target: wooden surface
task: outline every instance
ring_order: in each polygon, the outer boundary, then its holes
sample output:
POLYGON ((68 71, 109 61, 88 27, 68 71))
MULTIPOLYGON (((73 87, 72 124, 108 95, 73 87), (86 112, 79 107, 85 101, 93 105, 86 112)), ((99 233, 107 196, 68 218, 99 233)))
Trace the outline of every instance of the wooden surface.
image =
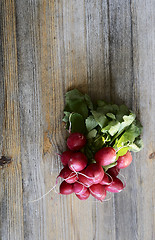
POLYGON ((0 131, 0 153, 2 157, 11 158, 11 163, 4 165, 0 170, 0 240, 107 240, 155 240, 155 180, 154 176, 155 168, 155 149, 155 16, 155 0, 108 0, 84 0, 1 0, 0 5, 0 131), (124 174, 127 180, 127 187, 122 193, 113 195, 111 200, 102 204, 91 198, 84 202, 79 200, 74 196, 60 196, 52 192, 40 201, 33 203, 29 202, 39 197, 48 191, 55 183, 55 178, 61 167, 59 158, 55 153, 65 150, 65 138, 66 134, 61 121, 63 115, 64 99, 64 92, 75 87, 90 94, 93 99, 100 98, 118 103, 126 103, 138 116, 144 127, 143 138, 145 147, 141 152, 133 155, 134 161, 128 169, 124 170, 124 174))

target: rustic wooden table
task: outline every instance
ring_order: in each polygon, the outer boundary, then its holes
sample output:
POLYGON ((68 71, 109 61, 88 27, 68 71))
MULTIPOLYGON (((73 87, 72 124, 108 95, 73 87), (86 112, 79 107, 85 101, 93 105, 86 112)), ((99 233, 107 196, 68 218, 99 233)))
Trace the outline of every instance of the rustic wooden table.
POLYGON ((154 176, 155 168, 155 42, 155 0, 91 0, 1 0, 0 5, 0 105, 0 145, 1 161, 9 158, 13 161, 0 167, 0 240, 87 240, 155 240, 155 180, 154 176), (144 126, 143 137, 145 147, 141 152, 133 155, 134 160, 131 166, 123 171, 127 181, 127 187, 123 192, 114 195, 111 200, 102 204, 91 198, 84 202, 79 200, 74 196, 59 196, 52 192, 40 201, 33 203, 28 202, 39 197, 49 190, 55 184, 55 178, 61 167, 59 158, 55 153, 65 150, 65 138, 66 134, 61 121, 63 115, 64 99, 64 92, 75 87, 90 94, 93 99, 100 98, 118 103, 125 103, 136 113, 144 126))

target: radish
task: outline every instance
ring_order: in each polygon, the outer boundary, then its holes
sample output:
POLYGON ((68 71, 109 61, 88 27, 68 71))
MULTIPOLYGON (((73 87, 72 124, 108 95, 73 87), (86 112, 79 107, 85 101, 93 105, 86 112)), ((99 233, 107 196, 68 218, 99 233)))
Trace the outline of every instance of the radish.
POLYGON ((130 152, 129 151, 124 155, 119 157, 117 161, 117 167, 118 169, 122 169, 127 167, 131 164, 132 160, 132 156, 130 152))
POLYGON ((73 185, 68 183, 64 181, 63 181, 60 186, 60 193, 65 195, 69 195, 69 194, 73 193, 73 185))
POLYGON ((78 175, 79 179, 79 182, 83 183, 86 187, 88 187, 92 185, 93 184, 92 180, 93 179, 87 176, 85 171, 87 169, 85 169, 81 171, 80 171, 78 175))
POLYGON ((102 167, 101 165, 100 167, 100 165, 96 163, 94 163, 90 164, 86 169, 85 172, 87 176, 88 176, 90 181, 94 184, 100 183, 104 176, 104 171, 102 167))
POLYGON ((80 195, 85 193, 87 189, 87 187, 83 185, 83 184, 79 182, 75 182, 73 185, 73 189, 74 193, 79 194, 80 195))
POLYGON ((105 189, 110 192, 116 193, 122 191, 124 187, 124 186, 121 180, 115 177, 114 179, 113 177, 113 181, 109 186, 105 186, 105 189))
POLYGON ((88 188, 85 192, 86 193, 80 194, 76 194, 76 195, 80 200, 84 200, 88 199, 89 195, 90 197, 90 192, 88 188))
POLYGON ((57 176, 63 178, 64 178, 64 180, 68 183, 73 183, 77 181, 78 179, 78 177, 76 173, 70 170, 68 166, 65 166, 61 171, 59 175, 57 176))
POLYGON ((106 198, 106 191, 104 186, 100 184, 95 184, 93 185, 89 188, 91 195, 95 197, 97 199, 101 201, 104 200, 105 196, 106 198))
POLYGON ((96 162, 103 166, 106 166, 114 162, 115 162, 116 158, 116 152, 114 148, 110 147, 105 147, 101 149, 95 154, 95 158, 96 162))
POLYGON ((68 162, 70 159, 73 152, 69 150, 66 151, 61 154, 63 155, 60 155, 62 164, 65 166, 69 163, 68 162))
POLYGON ((112 183, 113 179, 111 178, 105 173, 103 178, 100 183, 102 185, 110 185, 112 183))
POLYGON ((118 168, 116 167, 118 166, 113 166, 115 167, 109 168, 107 172, 110 176, 115 177, 119 174, 120 169, 118 168))
POLYGON ((83 170, 86 166, 88 161, 86 155, 81 152, 74 152, 71 157, 69 161, 68 160, 68 165, 71 170, 74 171, 78 171, 76 172, 83 170))
POLYGON ((83 147, 84 147, 86 143, 86 139, 84 135, 81 133, 73 133, 68 137, 67 141, 67 145, 69 149, 75 151, 79 150, 83 147))

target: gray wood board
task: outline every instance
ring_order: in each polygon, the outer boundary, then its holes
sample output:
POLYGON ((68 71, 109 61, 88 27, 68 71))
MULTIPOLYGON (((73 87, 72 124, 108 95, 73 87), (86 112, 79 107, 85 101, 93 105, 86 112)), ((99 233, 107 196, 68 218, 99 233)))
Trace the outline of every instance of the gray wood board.
POLYGON ((1 120, 0 131, 0 149, 1 155, 12 159, 12 162, 0 169, 0 239, 5 240, 23 239, 30 240, 41 240, 45 239, 66 240, 108 239, 109 240, 140 239, 155 240, 155 213, 154 209, 155 193, 155 182, 154 178, 155 162, 155 131, 154 123, 155 115, 154 85, 155 73, 155 2, 146 0, 142 1, 135 0, 129 1, 118 0, 114 1, 98 0, 94 1, 82 0, 65 1, 43 0, 30 1, 18 0, 5 0, 0 3, 0 15, 2 16, 0 24, 0 100, 1 120), (65 92, 75 87, 89 94, 93 100, 100 98, 120 104, 124 103, 136 113, 144 127, 143 139, 145 147, 141 152, 133 155, 133 164, 122 172, 127 182, 127 187, 123 192, 113 195, 110 201, 100 203, 91 197, 86 201, 80 201, 74 195, 68 196, 60 196, 53 192, 37 202, 29 202, 38 198, 48 191, 55 183, 55 179, 62 166, 56 153, 62 152, 66 147, 65 139, 66 135, 62 122, 65 92))

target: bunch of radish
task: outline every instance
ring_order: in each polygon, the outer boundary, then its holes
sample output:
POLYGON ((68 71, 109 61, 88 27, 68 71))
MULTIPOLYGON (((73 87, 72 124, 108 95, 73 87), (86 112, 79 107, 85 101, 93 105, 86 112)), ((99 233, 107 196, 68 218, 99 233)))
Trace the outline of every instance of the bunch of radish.
POLYGON ((105 173, 104 167, 113 163, 116 162, 116 150, 112 147, 104 147, 95 153, 94 158, 94 163, 89 163, 86 156, 82 151, 82 148, 86 145, 87 141, 85 136, 81 133, 71 133, 67 140, 67 144, 68 150, 64 152, 60 155, 62 163, 64 167, 63 168, 58 176, 64 179, 60 185, 60 194, 68 195, 74 193, 81 200, 86 200, 91 195, 98 200, 102 201, 105 199, 107 190, 109 192, 117 193, 123 190, 124 186, 123 182, 117 177, 119 173, 120 169, 125 168, 131 164, 132 160, 132 154, 128 151, 124 156, 120 156, 117 160, 117 165, 108 169, 105 173))

